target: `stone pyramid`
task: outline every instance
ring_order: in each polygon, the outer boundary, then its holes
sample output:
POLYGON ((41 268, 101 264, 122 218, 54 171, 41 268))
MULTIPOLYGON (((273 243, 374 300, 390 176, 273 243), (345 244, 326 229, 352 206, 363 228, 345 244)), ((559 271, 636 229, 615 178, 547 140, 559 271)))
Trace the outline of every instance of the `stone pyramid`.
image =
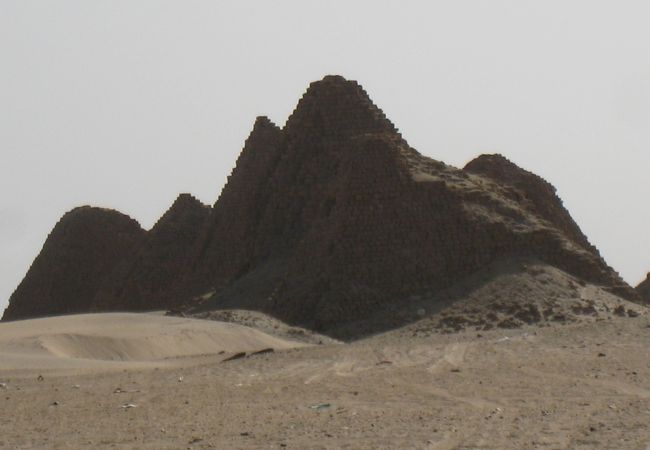
MULTIPOLYGON (((128 233, 106 226, 107 240, 127 243, 111 250, 110 266, 100 265, 107 274, 88 279, 70 301, 74 308, 51 306, 69 301, 46 289, 27 291, 22 285, 45 286, 47 279, 62 285, 78 286, 67 268, 75 268, 77 253, 51 250, 59 248, 57 227, 14 296, 4 318, 8 319, 76 310, 135 310, 168 308, 189 313, 220 308, 240 308, 264 311, 289 322, 323 330, 361 318, 387 305, 408 304, 410 299, 446 289, 489 264, 512 258, 535 258, 628 299, 639 300, 639 295, 610 268, 576 225, 550 184, 499 155, 481 155, 461 170, 426 157, 411 148, 359 84, 339 76, 328 76, 310 85, 282 129, 265 117, 259 117, 219 198, 211 209, 183 196, 150 232, 144 232, 131 219, 128 233), (63 267, 59 261, 71 261, 63 267)), ((70 246, 88 246, 86 232, 80 229, 70 246)), ((93 254, 102 255, 93 249, 83 253, 93 267, 93 254)))

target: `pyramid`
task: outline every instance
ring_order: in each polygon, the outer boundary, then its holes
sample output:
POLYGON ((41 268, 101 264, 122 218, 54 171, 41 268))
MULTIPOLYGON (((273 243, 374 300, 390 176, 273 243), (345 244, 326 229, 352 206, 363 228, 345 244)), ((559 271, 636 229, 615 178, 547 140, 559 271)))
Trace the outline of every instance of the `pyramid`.
POLYGON ((94 311, 134 311, 164 309, 174 306, 166 294, 178 275, 189 262, 195 244, 211 209, 189 194, 181 194, 167 211, 147 233, 136 251, 129 257, 124 259, 105 279, 94 296, 90 309, 94 311))
POLYGON ((197 250, 196 265, 181 279, 175 292, 213 293, 209 302, 187 304, 186 310, 240 307, 263 310, 287 321, 321 330, 366 315, 387 302, 395 302, 449 287, 487 264, 505 258, 532 256, 628 298, 636 298, 634 292, 605 262, 576 225, 549 183, 498 155, 482 155, 461 170, 423 156, 413 149, 357 83, 335 75, 310 85, 282 130, 264 121, 263 128, 257 123, 226 186, 212 210, 213 227, 197 250))
MULTIPOLYGON (((339 76, 328 76, 310 85, 282 129, 265 117, 258 117, 233 170, 216 203, 210 209, 185 198, 180 201, 182 213, 168 213, 151 231, 139 233, 137 250, 124 253, 106 277, 99 279, 85 305, 92 310, 131 310, 170 308, 178 312, 194 313, 213 309, 236 308, 263 311, 286 321, 322 331, 358 320, 388 305, 408 305, 410 300, 449 288, 491 263, 518 258, 533 258, 628 299, 639 301, 639 295, 611 269, 577 226, 550 184, 499 155, 482 155, 459 169, 419 154, 406 141, 358 83, 339 76)), ((34 301, 44 306, 56 300, 53 296, 35 299, 16 292, 8 311, 34 301)), ((51 265, 27 274, 26 279, 52 278, 55 258, 48 258, 51 265)), ((27 317, 23 314, 5 314, 5 318, 27 317)))
POLYGON ((144 239, 146 233, 136 221, 117 211, 87 206, 82 206, 65 213, 49 235, 41 251, 32 264, 27 274, 10 298, 9 305, 3 315, 3 320, 11 320, 32 317, 78 313, 89 311, 90 301, 95 295, 103 280, 123 261, 131 257, 134 251, 144 239))

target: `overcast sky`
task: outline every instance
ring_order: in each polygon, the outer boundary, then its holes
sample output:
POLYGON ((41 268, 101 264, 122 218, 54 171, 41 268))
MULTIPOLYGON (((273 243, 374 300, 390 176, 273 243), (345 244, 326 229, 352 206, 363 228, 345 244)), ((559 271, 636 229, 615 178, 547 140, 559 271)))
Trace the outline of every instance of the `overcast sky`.
POLYGON ((309 82, 334 73, 359 81, 411 144, 423 154, 460 167, 480 153, 497 152, 554 183, 571 214, 607 260, 629 283, 638 284, 650 267, 650 1, 596 1, 502 1, 234 1, 0 0, 0 309, 4 306, 61 214, 84 203, 120 209, 149 229, 180 192, 190 192, 206 203, 214 203, 257 115, 266 115, 282 126, 309 82))

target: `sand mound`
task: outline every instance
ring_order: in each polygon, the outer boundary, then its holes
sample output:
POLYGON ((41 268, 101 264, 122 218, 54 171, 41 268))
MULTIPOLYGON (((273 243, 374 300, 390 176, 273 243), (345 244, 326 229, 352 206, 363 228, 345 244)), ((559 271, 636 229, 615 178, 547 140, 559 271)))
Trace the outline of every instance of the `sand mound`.
POLYGON ((144 363, 188 357, 223 353, 250 352, 266 348, 283 349, 305 345, 272 336, 245 326, 235 324, 164 316, 154 314, 111 313, 64 316, 29 320, 0 324, 0 356, 4 369, 74 367, 95 366, 117 362, 144 363))

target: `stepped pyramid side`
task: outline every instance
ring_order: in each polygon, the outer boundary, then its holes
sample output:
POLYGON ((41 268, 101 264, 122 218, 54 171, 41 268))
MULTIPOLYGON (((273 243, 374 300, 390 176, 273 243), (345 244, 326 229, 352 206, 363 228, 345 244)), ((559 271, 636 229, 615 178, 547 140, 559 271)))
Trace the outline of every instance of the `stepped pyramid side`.
POLYGON ((280 157, 282 135, 281 130, 266 117, 258 117, 234 167, 198 238, 193 250, 192 258, 186 270, 176 283, 176 287, 171 295, 181 296, 186 292, 199 293, 216 287, 221 288, 248 270, 253 262, 254 249, 259 233, 258 226, 268 194, 273 190, 268 184, 270 175, 280 157))
POLYGON ((147 234, 145 238, 133 256, 120 262, 103 281, 91 304, 94 311, 131 311, 165 309, 174 307, 177 299, 168 295, 169 290, 191 261, 192 252, 212 208, 205 205, 189 194, 181 194, 147 234))
POLYGON ((289 139, 299 139, 308 135, 317 134, 322 139, 329 138, 339 140, 349 136, 367 133, 386 132, 399 134, 398 130, 387 118, 383 111, 374 104, 365 90, 355 81, 349 81, 338 75, 329 75, 318 81, 312 82, 298 102, 296 107, 285 123, 284 131, 289 139))
POLYGON ((136 221, 116 211, 85 206, 74 209, 63 216, 50 233, 42 249, 22 281, 10 298, 9 305, 3 316, 3 320, 13 320, 41 316, 87 312, 91 309, 92 299, 103 281, 121 261, 129 258, 145 237, 145 232, 136 221))
POLYGON ((394 126, 370 100, 364 90, 355 82, 350 82, 338 76, 329 76, 320 81, 311 83, 283 128, 279 129, 265 120, 256 123, 233 172, 214 207, 211 223, 205 233, 193 271, 184 278, 175 292, 191 291, 195 293, 213 289, 219 293, 238 279, 257 271, 266 274, 253 277, 260 291, 267 293, 273 290, 300 241, 328 207, 330 181, 336 178, 344 157, 345 143, 360 136, 379 133, 399 136, 394 126))

